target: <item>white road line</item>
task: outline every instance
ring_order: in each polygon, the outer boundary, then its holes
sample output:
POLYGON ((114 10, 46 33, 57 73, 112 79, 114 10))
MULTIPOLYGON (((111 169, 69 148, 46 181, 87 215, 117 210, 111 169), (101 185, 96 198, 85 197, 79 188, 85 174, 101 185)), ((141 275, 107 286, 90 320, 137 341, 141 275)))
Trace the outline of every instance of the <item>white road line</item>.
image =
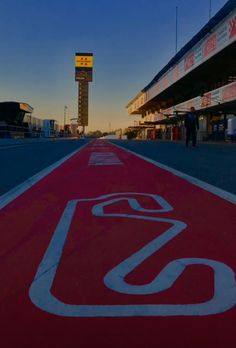
POLYGON ((0 197, 0 210, 7 206, 10 203, 37 183, 70 158, 80 151, 86 146, 90 143, 87 143, 71 153, 41 171, 28 179, 22 183, 12 189, 1 196, 0 197))
POLYGON ((236 204, 236 195, 203 181, 173 168, 156 161, 139 154, 119 145, 112 143, 111 144, 134 155, 158 167, 165 170, 170 172, 175 175, 193 184, 194 185, 199 187, 223 199, 233 204, 236 204))
POLYGON ((0 146, 0 150, 5 150, 6 149, 19 147, 26 146, 29 144, 25 145, 27 144, 18 144, 20 145, 16 144, 18 145, 8 145, 0 146))

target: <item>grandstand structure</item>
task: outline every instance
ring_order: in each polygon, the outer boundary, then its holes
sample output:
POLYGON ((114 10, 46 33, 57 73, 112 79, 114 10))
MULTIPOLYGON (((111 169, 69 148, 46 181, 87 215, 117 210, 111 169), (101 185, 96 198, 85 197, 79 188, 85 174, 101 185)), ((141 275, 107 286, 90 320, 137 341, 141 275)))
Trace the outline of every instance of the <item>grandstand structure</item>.
POLYGON ((184 116, 193 105, 199 114, 200 126, 199 139, 204 140, 224 140, 227 134, 227 120, 236 116, 236 0, 229 0, 219 11, 168 63, 152 80, 149 84, 145 87, 127 104, 128 115, 141 115, 141 120, 133 127, 139 130, 141 138, 165 138, 175 140, 184 139, 185 135, 183 123, 184 116))
POLYGON ((29 104, 25 103, 17 102, 9 101, 11 102, 0 102, 0 138, 9 138, 13 136, 16 137, 23 137, 29 135, 29 128, 28 124, 32 117, 33 108, 29 104))
MULTIPOLYGON (((34 110, 33 107, 26 103, 13 101, 9 101, 7 102, 0 102, 0 138, 20 138, 53 137, 58 135, 63 136, 64 132, 63 133, 61 127, 56 120, 50 119, 41 119, 32 115, 34 110)), ((69 129, 68 132, 69 135, 69 129)))

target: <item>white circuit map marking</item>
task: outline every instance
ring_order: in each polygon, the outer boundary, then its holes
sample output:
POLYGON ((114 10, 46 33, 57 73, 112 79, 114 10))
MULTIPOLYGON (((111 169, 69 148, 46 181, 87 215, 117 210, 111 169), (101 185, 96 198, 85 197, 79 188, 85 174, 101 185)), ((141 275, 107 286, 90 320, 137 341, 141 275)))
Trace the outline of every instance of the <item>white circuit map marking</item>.
POLYGON ((224 312, 230 309, 236 305, 236 290, 235 273, 230 267, 223 263, 214 260, 199 258, 185 258, 173 260, 165 266, 151 283, 143 285, 133 285, 129 284, 125 281, 125 277, 136 268, 136 267, 183 231, 186 227, 185 223, 177 220, 152 216, 137 215, 137 212, 147 213, 161 213, 173 210, 166 200, 158 195, 142 193, 117 193, 105 195, 96 198, 86 199, 80 199, 69 201, 59 222, 46 252, 39 266, 36 274, 29 291, 29 295, 33 303, 38 307, 43 310, 56 315, 68 317, 114 317, 118 316, 122 317, 141 316, 200 316, 211 315, 224 312), (147 304, 111 305, 66 304, 57 299, 51 292, 51 290, 58 266, 62 256, 64 246, 77 205, 83 202, 93 202, 97 203, 92 208, 93 215, 103 218, 119 217, 123 219, 135 219, 169 223, 173 225, 167 231, 150 242, 138 251, 123 261, 107 273, 104 278, 104 282, 107 287, 117 292, 133 295, 144 295, 158 293, 171 287, 174 283, 189 265, 205 265, 211 268, 214 273, 214 294, 211 300, 202 303, 186 304, 147 304), (122 200, 126 200, 134 211, 134 214, 128 214, 104 213, 104 207, 115 203, 122 200), (158 203, 158 209, 151 210, 142 208, 138 201, 139 196, 150 197, 158 203))

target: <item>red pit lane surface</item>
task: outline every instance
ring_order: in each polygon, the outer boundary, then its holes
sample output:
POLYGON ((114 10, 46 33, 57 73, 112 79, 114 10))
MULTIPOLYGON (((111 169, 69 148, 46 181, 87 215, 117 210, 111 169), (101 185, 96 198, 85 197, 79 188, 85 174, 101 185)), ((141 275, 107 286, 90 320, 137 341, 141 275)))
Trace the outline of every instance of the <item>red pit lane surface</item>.
POLYGON ((236 243, 235 227, 236 223, 235 205, 224 200, 180 178, 104 141, 96 141, 90 144, 0 211, 0 264, 1 286, 0 295, 1 331, 0 342, 2 347, 107 347, 227 347, 235 347, 236 298, 234 273, 236 269, 235 247, 236 243), (179 231, 151 253, 154 240, 160 241, 173 226, 173 221, 180 224, 179 231), (51 242, 59 227, 63 230, 68 229, 60 256, 60 249, 51 242), (171 262, 174 268, 164 272, 163 278, 158 281, 163 289, 144 291, 171 262), (49 297, 58 300, 58 306, 50 302, 42 289, 48 285, 47 276, 53 268, 55 272, 49 292, 49 297), (72 217, 63 224, 61 219, 71 201, 75 202, 72 217), (133 261, 129 258, 138 253, 137 259, 149 252, 150 256, 144 256, 142 261, 129 272, 128 268, 133 261), (216 292, 220 293, 218 301, 202 310, 200 304, 207 304, 216 297, 216 292), (124 267, 127 273, 122 275, 119 266, 124 260, 128 260, 124 267), (172 284, 165 285, 173 274, 177 274, 172 284), (40 263, 45 269, 36 276, 40 263), (116 268, 106 283, 106 275, 116 268), (81 305, 86 307, 81 316, 81 305), (229 274, 233 275, 233 280, 228 281, 229 274), (53 253, 45 256, 48 249, 53 253), (178 273, 179 266, 184 268, 178 273), (131 293, 123 288, 124 284, 131 293))

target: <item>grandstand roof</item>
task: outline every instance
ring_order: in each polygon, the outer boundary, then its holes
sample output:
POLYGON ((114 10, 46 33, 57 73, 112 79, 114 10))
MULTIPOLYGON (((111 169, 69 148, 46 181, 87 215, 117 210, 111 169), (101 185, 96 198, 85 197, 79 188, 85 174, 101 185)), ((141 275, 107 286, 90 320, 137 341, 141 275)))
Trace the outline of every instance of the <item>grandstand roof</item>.
POLYGON ((146 91, 159 80, 161 76, 162 76, 172 67, 179 62, 182 57, 190 50, 202 39, 218 24, 236 7, 236 0, 229 0, 216 14, 215 16, 211 18, 207 24, 176 54, 168 63, 152 80, 147 86, 143 88, 142 92, 146 91))

